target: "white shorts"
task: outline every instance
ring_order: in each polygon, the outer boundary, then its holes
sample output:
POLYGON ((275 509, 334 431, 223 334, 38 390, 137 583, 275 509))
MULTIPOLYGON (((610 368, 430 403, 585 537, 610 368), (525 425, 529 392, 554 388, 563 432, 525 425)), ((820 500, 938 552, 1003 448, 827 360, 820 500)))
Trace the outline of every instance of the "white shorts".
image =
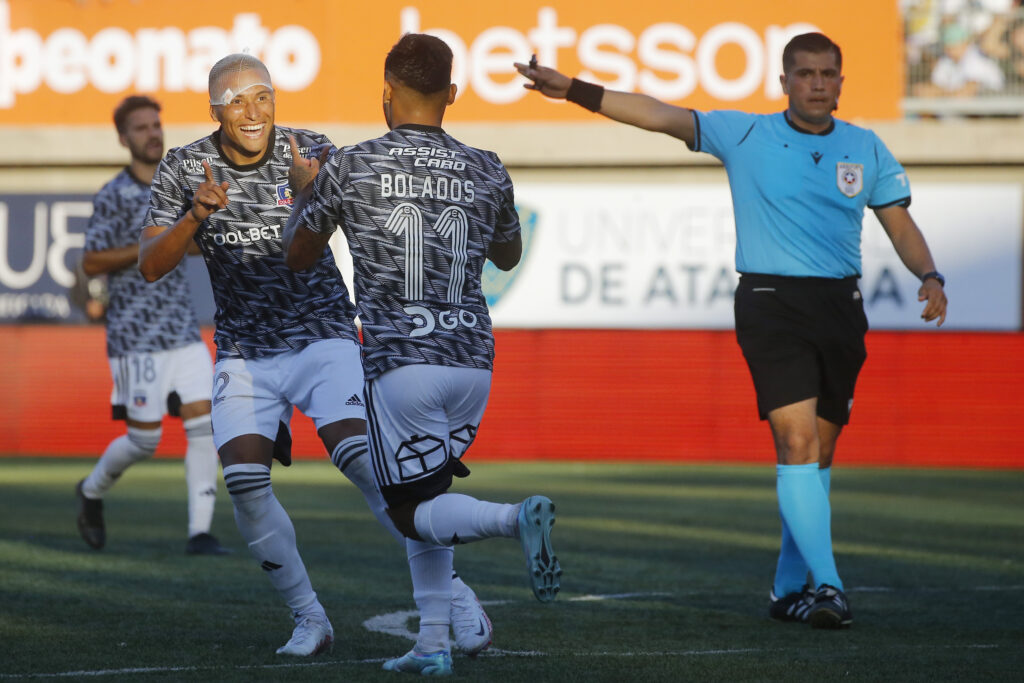
POLYGON ((312 419, 317 429, 340 420, 352 418, 365 419, 365 405, 363 401, 363 376, 359 346, 349 339, 328 339, 315 342, 299 349, 252 359, 235 358, 218 361, 215 367, 212 414, 215 446, 219 449, 231 439, 248 434, 259 434, 273 441, 277 437, 280 424, 289 425, 293 405, 312 419))
POLYGON ((210 354, 204 342, 198 342, 166 351, 133 353, 108 359, 114 383, 111 398, 114 419, 129 419, 140 422, 160 422, 163 416, 172 412, 168 407, 168 398, 175 393, 182 404, 211 399, 213 372, 210 354))
POLYGON ((466 471, 459 461, 474 439, 487 404, 492 374, 490 370, 417 364, 393 369, 366 384, 368 432, 374 470, 378 485, 390 507, 412 499, 425 500, 441 493, 451 485, 452 475, 465 476, 466 471))

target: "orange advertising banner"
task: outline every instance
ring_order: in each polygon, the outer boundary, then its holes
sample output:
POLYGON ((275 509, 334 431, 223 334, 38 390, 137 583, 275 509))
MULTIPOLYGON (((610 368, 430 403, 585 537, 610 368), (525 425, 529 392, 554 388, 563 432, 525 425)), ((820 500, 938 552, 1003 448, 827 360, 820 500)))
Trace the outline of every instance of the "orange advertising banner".
POLYGON ((729 108, 768 112, 785 107, 778 80, 783 46, 794 34, 820 29, 843 47, 845 82, 840 111, 843 118, 898 118, 903 79, 902 30, 895 0, 863 0, 855 4, 801 0, 778 3, 753 0, 678 2, 674 0, 569 0, 507 3, 380 0, 370 3, 311 0, 254 3, 247 0, 0 0, 0 126, 104 124, 121 97, 134 92, 151 93, 163 103, 165 124, 208 122, 207 75, 213 62, 231 52, 249 51, 267 63, 278 92, 278 120, 292 122, 373 123, 379 121, 384 55, 403 32, 435 33, 454 49, 454 78, 461 94, 449 117, 462 122, 569 121, 590 118, 586 111, 527 92, 511 64, 537 54, 540 63, 616 89, 636 91, 698 109, 729 108))

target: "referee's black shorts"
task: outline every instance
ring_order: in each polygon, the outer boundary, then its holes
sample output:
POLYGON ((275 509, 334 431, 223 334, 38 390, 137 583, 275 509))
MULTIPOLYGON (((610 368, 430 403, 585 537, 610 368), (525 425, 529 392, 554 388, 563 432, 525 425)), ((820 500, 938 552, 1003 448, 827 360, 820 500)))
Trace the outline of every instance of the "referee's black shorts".
POLYGON ((858 374, 866 358, 864 339, 868 326, 856 277, 836 279, 748 274, 741 274, 735 298, 735 318, 737 339, 750 369, 756 391, 759 415, 762 420, 774 409, 811 398, 818 397, 817 415, 840 426, 848 423, 858 374))

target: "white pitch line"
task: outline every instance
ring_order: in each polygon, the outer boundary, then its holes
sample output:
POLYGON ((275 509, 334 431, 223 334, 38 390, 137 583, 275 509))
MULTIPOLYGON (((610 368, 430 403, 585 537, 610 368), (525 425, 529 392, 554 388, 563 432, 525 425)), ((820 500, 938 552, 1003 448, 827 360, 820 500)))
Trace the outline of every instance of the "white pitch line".
MULTIPOLYGON (((370 631, 415 641, 418 635, 408 628, 409 619, 419 616, 416 610, 407 610, 373 616, 362 623, 363 627, 370 631)), ((701 593, 696 591, 691 593, 674 594, 667 592, 640 592, 609 594, 589 594, 568 598, 563 598, 563 602, 592 602, 608 600, 623 600, 641 598, 669 597, 701 593)), ((876 586, 850 587, 847 592, 879 593, 902 592, 908 591, 925 593, 948 592, 948 589, 936 588, 920 588, 908 589, 876 586)), ((994 590, 1013 591, 1024 590, 1024 586, 976 586, 957 590, 989 591, 994 590)), ((508 599, 507 600, 481 601, 482 606, 509 604, 508 599)), ((488 650, 504 654, 501 649, 488 650)))
POLYGON ((589 594, 566 599, 570 602, 582 602, 611 600, 656 597, 671 597, 674 593, 664 592, 636 592, 632 593, 604 594, 589 594))
MULTIPOLYGON (((97 670, 84 670, 52 673, 0 674, 0 679, 11 680, 72 678, 187 672, 264 671, 279 669, 297 669, 346 665, 383 663, 388 658, 368 658, 368 659, 334 660, 311 662, 296 662, 283 664, 243 665, 228 667, 205 666, 199 667, 149 667, 97 670)), ((736 648, 732 649, 719 649, 668 651, 582 652, 559 653, 559 657, 603 657, 610 658, 633 657, 696 657, 765 654, 784 652, 782 648, 736 648)), ((507 657, 546 657, 546 653, 533 651, 510 652, 488 650, 479 656, 488 658, 507 657)), ((999 644, 969 644, 960 646, 965 649, 1001 649, 999 644)), ((947 645, 936 645, 945 650, 947 645)), ((913 649, 923 650, 927 647, 918 647, 913 649)))
MULTIPOLYGON (((258 665, 240 665, 231 667, 199 666, 173 667, 141 667, 118 669, 84 670, 48 673, 0 674, 0 680, 52 679, 175 673, 186 672, 249 671, 283 669, 297 669, 344 665, 383 663, 388 658, 369 658, 365 659, 306 661, 258 665)), ((595 657, 687 657, 758 654, 782 651, 778 649, 746 648, 669 651, 585 652, 562 653, 558 656, 595 657)), ((397 636, 415 641, 416 637, 407 627, 408 620, 418 614, 415 610, 408 610, 373 616, 362 623, 370 631, 397 636)), ((640 592, 598 595, 588 594, 562 600, 566 602, 589 602, 636 598, 669 597, 677 594, 662 592, 640 592)), ((493 648, 481 653, 480 657, 547 657, 547 653, 540 651, 512 651, 493 648)), ((949 592, 950 589, 933 588, 899 589, 888 587, 853 587, 847 592, 892 592, 909 590, 913 592, 949 592)), ((958 588, 957 591, 1015 591, 1024 590, 1024 585, 1006 586, 981 586, 958 588)), ((1000 649, 999 644, 965 644, 964 649, 1000 649)), ((511 600, 480 601, 484 605, 509 604, 511 600)))
MULTIPOLYGON (((390 635, 415 641, 418 635, 408 628, 409 619, 418 616, 418 612, 414 610, 406 610, 377 615, 363 622, 363 627, 370 631, 390 635)), ((662 592, 636 592, 598 595, 589 594, 565 599, 566 602, 587 602, 638 598, 667 597, 673 594, 662 592)), ((509 600, 498 600, 488 601, 479 601, 483 606, 508 604, 509 600)), ((495 653, 505 653, 501 650, 494 649, 495 653)))
MULTIPOLYGON (((179 667, 140 667, 119 669, 85 670, 50 673, 10 674, 0 674, 0 679, 10 680, 48 678, 68 678, 134 675, 143 674, 162 674, 184 672, 201 672, 292 669, 345 665, 382 663, 389 658, 369 658, 371 659, 338 660, 258 665, 243 665, 231 667, 201 666, 179 667)), ((761 649, 736 649, 734 650, 671 651, 649 652, 624 652, 568 653, 568 656, 630 657, 679 656, 695 656, 725 654, 743 654, 767 652, 761 649)), ((547 657, 546 653, 534 651, 511 651, 489 650, 479 656, 488 658, 507 657, 547 657)))
POLYGON ((67 671, 67 672, 18 674, 0 674, 0 679, 12 680, 42 678, 95 677, 154 673, 159 674, 183 672, 233 671, 313 668, 317 667, 334 666, 341 664, 363 664, 382 663, 389 658, 370 658, 368 659, 346 660, 301 661, 278 664, 250 665, 239 665, 231 667, 204 666, 172 667, 142 667, 118 669, 67 671))

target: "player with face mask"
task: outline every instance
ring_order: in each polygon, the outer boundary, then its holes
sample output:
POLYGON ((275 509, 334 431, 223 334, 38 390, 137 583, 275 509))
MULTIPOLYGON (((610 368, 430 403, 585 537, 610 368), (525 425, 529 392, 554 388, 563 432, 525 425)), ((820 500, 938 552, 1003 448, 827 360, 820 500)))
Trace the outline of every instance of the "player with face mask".
MULTIPOLYGON (((332 646, 333 629, 313 589, 299 553, 292 522, 272 491, 270 469, 274 458, 290 463, 288 423, 294 406, 311 418, 334 465, 360 488, 375 516, 397 537, 374 483, 367 450, 363 378, 352 302, 329 249, 308 270, 296 274, 285 265, 281 231, 293 208, 287 177, 292 164, 311 163, 334 147, 323 134, 275 125, 275 92, 267 67, 250 55, 233 54, 215 64, 209 75, 210 112, 220 126, 213 134, 171 151, 159 165, 141 243, 139 267, 148 280, 157 280, 176 265, 190 244, 197 243, 206 261, 217 306, 215 340, 217 347, 212 411, 215 440, 238 527, 255 558, 294 615, 294 635, 277 653, 302 656, 316 654, 332 646)), ((469 609, 474 617, 484 614, 468 586, 450 576, 463 601, 451 600, 451 610, 469 609)))

